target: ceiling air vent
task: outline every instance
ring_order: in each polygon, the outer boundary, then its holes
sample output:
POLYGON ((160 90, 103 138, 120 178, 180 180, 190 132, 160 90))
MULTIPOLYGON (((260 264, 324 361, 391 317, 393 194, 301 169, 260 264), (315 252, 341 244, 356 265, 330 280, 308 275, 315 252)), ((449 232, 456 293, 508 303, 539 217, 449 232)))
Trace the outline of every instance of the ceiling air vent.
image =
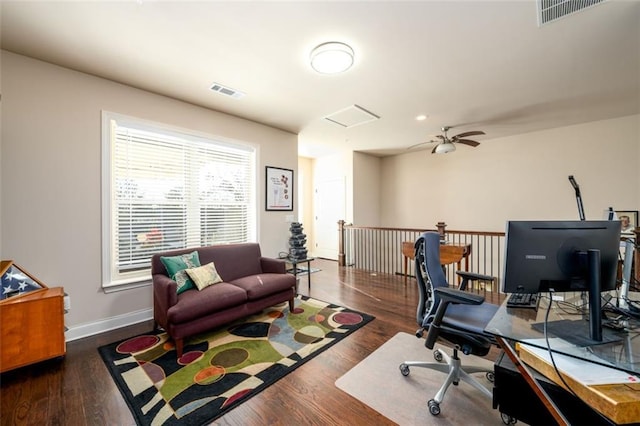
POLYGON ((327 120, 343 127, 348 128, 374 121, 379 119, 380 117, 355 104, 324 117, 327 120))
POLYGON ((538 12, 538 18, 539 26, 552 22, 558 19, 585 9, 606 1, 607 0, 537 0, 538 12))
POLYGON ((242 92, 232 88, 216 83, 215 83, 211 86, 211 90, 212 90, 221 94, 227 96, 231 97, 235 99, 239 99, 245 96, 245 93, 242 92))

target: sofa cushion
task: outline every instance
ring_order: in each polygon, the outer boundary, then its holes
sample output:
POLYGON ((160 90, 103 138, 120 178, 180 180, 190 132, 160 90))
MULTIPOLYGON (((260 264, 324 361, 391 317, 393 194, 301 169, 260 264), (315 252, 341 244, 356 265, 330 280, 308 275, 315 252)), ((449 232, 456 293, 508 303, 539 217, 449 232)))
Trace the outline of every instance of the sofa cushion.
POLYGON ((218 283, 223 282, 219 275, 213 262, 207 264, 199 267, 187 269, 185 271, 193 281, 198 289, 200 291, 209 286, 218 283))
POLYGON ((211 313, 217 312, 243 304, 247 301, 247 294, 243 289, 228 283, 223 282, 207 287, 201 291, 194 289, 187 290, 178 295, 178 300, 177 304, 168 309, 167 318, 169 322, 177 324, 199 319, 211 313))
POLYGON ((265 273, 239 278, 230 282, 230 283, 243 289, 247 294, 248 300, 254 300, 295 287, 296 278, 290 274, 283 274, 265 273))
POLYGON ((177 293, 179 294, 191 288, 195 287, 194 283, 186 273, 180 272, 187 269, 201 266, 198 253, 197 251, 192 251, 194 252, 182 254, 175 256, 166 256, 160 257, 160 259, 167 271, 169 277, 176 281, 177 285, 177 293))
POLYGON ((201 264, 205 264, 213 261, 220 276, 226 282, 230 282, 238 278, 262 273, 260 246, 256 243, 242 243, 239 244, 215 245, 198 249, 201 264))

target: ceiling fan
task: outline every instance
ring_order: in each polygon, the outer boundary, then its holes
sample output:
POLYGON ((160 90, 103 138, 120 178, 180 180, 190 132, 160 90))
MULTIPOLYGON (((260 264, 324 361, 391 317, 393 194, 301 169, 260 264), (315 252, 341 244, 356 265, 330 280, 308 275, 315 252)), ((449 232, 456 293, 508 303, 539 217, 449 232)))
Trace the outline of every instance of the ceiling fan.
POLYGON ((423 144, 438 142, 438 144, 433 148, 432 153, 442 154, 452 152, 456 150, 455 144, 458 143, 474 147, 478 146, 480 143, 474 140, 466 139, 469 136, 482 135, 486 134, 482 131, 472 131, 464 132, 454 136, 450 137, 447 136, 447 132, 452 128, 448 126, 446 126, 441 129, 444 134, 434 136, 440 140, 432 140, 425 142, 423 142, 410 146, 407 150, 423 144))

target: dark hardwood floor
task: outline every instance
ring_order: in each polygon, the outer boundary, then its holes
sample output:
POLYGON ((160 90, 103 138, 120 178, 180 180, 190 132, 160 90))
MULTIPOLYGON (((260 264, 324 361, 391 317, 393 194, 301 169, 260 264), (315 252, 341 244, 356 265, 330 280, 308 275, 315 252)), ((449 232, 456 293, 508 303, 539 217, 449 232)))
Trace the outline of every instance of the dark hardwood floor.
MULTIPOLYGON (((316 259, 311 266, 322 270, 311 275, 311 289, 307 290, 307 277, 300 277, 299 293, 345 306, 374 315, 376 319, 343 341, 317 356, 276 383, 215 421, 219 425, 253 425, 276 424, 288 425, 367 424, 385 425, 394 423, 334 386, 335 381, 398 332, 414 333, 417 327, 415 317, 417 290, 413 278, 405 286, 401 277, 338 267, 336 262, 316 259)), ((0 376, 0 417, 2 425, 132 425, 134 421, 125 402, 110 376, 97 350, 99 346, 151 330, 153 322, 150 321, 67 343, 67 355, 63 358, 44 362, 5 373, 0 376)))

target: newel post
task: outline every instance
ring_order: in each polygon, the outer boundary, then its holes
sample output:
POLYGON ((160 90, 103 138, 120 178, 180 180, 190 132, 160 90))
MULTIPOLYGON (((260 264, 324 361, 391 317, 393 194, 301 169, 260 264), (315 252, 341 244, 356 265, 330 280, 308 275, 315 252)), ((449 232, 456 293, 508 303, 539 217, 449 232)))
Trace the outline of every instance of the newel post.
POLYGON ((339 236, 339 242, 338 265, 340 266, 345 266, 346 263, 345 258, 344 235, 344 228, 345 222, 344 220, 340 220, 338 221, 339 229, 338 228, 339 236))
POLYGON ((447 226, 445 222, 438 222, 436 226, 437 226, 438 232, 440 236, 440 239, 443 240, 445 239, 445 235, 446 231, 445 230, 446 226, 447 226))

